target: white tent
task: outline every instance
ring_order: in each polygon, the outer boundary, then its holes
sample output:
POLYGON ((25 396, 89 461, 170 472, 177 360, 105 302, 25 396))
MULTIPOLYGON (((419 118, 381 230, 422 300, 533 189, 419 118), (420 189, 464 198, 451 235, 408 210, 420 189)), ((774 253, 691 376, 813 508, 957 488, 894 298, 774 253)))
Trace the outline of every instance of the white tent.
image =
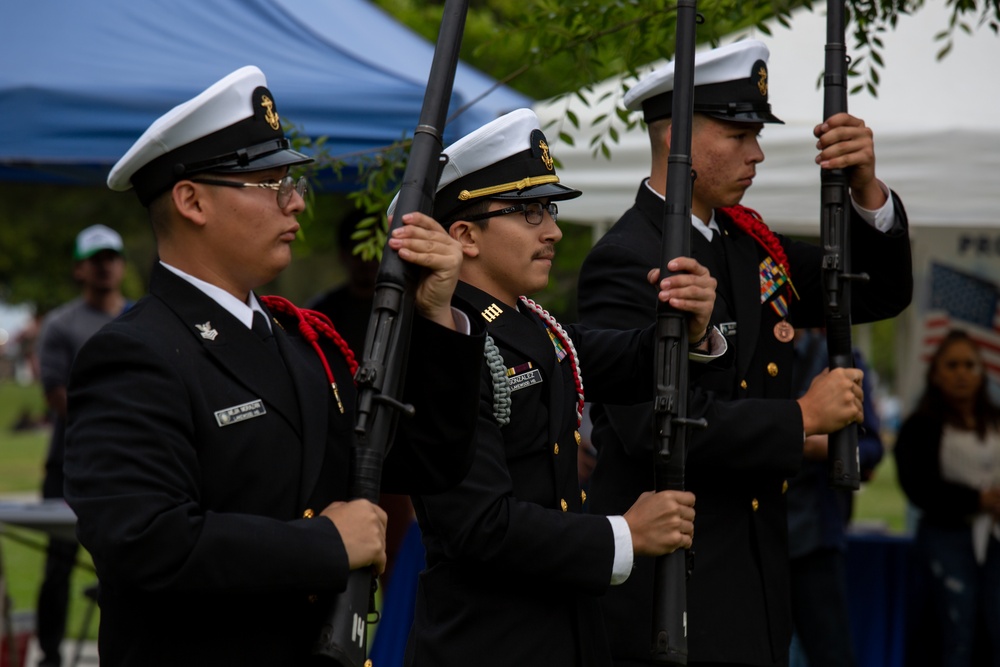
MULTIPOLYGON (((865 92, 850 96, 848 103, 851 113, 864 119, 875 132, 878 176, 901 194, 914 227, 997 227, 1000 184, 1000 91, 992 65, 1000 61, 1000 40, 986 28, 971 36, 957 32, 953 51, 940 62, 935 57, 942 44, 932 37, 946 27, 948 9, 940 2, 931 2, 912 16, 901 17, 895 30, 883 35, 885 66, 876 99, 865 92)), ((824 67, 825 13, 801 10, 793 17, 791 30, 773 23, 772 36, 751 34, 767 44, 771 52, 769 68, 771 108, 787 125, 766 125, 761 140, 766 159, 743 203, 760 211, 773 229, 787 233, 818 235, 819 201, 819 169, 813 161, 816 153, 812 129, 822 117, 822 91, 815 85, 824 67)), ((619 144, 610 143, 611 160, 591 155, 592 120, 620 105, 622 86, 618 79, 597 84, 589 99, 597 100, 610 91, 608 98, 588 108, 574 97, 539 103, 535 109, 544 124, 554 122, 546 131, 554 154, 562 162, 561 180, 584 191, 584 197, 561 206, 564 219, 607 228, 631 205, 640 180, 649 173, 649 148, 644 128, 623 132, 619 144), (580 131, 565 120, 567 107, 580 118, 580 131), (559 130, 575 137, 574 147, 558 140, 559 130)))

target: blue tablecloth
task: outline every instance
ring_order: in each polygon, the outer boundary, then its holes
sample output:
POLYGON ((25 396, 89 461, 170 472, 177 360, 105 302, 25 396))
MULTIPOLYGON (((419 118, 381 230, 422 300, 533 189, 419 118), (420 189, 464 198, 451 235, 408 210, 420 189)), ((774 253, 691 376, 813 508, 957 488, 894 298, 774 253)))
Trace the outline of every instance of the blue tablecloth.
POLYGON ((858 534, 848 536, 847 568, 849 609, 856 653, 859 667, 903 667, 909 664, 922 664, 918 661, 907 662, 907 657, 923 650, 915 636, 916 630, 926 624, 923 576, 914 554, 912 537, 858 534))
POLYGON ((368 655, 375 667, 402 667, 407 638, 414 615, 414 609, 419 573, 425 568, 425 555, 418 523, 413 521, 400 546, 390 580, 384 592, 381 617, 368 655))

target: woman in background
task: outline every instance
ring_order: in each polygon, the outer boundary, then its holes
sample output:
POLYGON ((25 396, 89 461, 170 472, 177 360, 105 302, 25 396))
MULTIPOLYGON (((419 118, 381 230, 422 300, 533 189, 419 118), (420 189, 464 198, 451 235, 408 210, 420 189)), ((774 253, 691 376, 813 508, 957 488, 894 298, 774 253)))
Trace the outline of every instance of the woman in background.
POLYGON ((929 569, 932 593, 941 626, 943 666, 972 666, 973 643, 980 614, 988 633, 993 665, 1000 666, 1000 408, 990 400, 980 350, 964 331, 950 331, 929 361, 923 395, 914 413, 902 425, 895 448, 900 483, 909 500, 922 511, 916 534, 917 550, 929 569))

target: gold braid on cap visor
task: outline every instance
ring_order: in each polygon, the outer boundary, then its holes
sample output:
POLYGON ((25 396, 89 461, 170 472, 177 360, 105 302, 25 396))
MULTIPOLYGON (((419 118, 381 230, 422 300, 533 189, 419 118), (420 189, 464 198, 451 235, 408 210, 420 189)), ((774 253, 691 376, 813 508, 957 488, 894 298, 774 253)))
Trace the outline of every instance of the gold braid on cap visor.
POLYGON ((536 177, 526 177, 518 181, 488 187, 474 190, 464 190, 459 193, 458 199, 462 201, 466 201, 470 199, 506 192, 513 190, 522 190, 526 188, 544 184, 555 183, 559 182, 558 176, 554 175, 545 175, 536 177))

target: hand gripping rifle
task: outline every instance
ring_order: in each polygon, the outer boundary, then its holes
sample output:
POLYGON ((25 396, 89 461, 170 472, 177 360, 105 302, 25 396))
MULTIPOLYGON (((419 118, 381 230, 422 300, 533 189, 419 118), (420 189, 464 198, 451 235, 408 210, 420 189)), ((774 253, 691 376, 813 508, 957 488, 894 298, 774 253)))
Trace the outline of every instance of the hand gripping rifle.
MULTIPOLYGON (((668 162, 661 254, 661 277, 668 276, 667 263, 674 258, 690 255, 691 208, 693 178, 691 153, 694 92, 694 64, 696 23, 700 20, 696 10, 696 0, 677 0, 676 39, 672 109, 671 145, 668 162)), ((688 369, 687 315, 667 304, 657 301, 654 419, 658 448, 654 455, 655 490, 683 490, 687 426, 704 425, 704 420, 689 420, 687 414, 688 369)), ((688 553, 680 549, 656 559, 654 574, 654 599, 652 625, 652 654, 654 662, 687 665, 686 583, 688 571, 688 553)))
MULTIPOLYGON (((413 416, 413 407, 401 403, 414 304, 410 277, 403 262, 386 242, 376 281, 373 307, 366 336, 363 360, 355 379, 358 389, 357 420, 355 430, 357 442, 352 456, 350 497, 378 503, 383 460, 392 442, 399 413, 413 416)), ((412 212, 432 213, 435 192, 442 168, 442 134, 452 90, 469 0, 446 0, 444 11, 418 124, 415 131, 390 231, 402 225, 403 215, 412 212)), ((346 590, 335 598, 312 650, 314 663, 334 664, 343 667, 360 667, 366 663, 367 618, 374 610, 374 595, 378 582, 369 569, 361 568, 350 573, 346 590)))
MULTIPOLYGON (((829 364, 830 369, 854 367, 851 333, 851 316, 850 281, 867 279, 867 274, 852 274, 850 264, 850 198, 847 173, 842 169, 821 169, 821 234, 824 251, 822 271, 829 364)), ((848 60, 845 44, 845 0, 827 0, 827 40, 825 54, 824 95, 823 119, 847 111, 848 60)), ((828 435, 828 462, 829 482, 832 487, 856 490, 860 485, 857 423, 828 435)))

